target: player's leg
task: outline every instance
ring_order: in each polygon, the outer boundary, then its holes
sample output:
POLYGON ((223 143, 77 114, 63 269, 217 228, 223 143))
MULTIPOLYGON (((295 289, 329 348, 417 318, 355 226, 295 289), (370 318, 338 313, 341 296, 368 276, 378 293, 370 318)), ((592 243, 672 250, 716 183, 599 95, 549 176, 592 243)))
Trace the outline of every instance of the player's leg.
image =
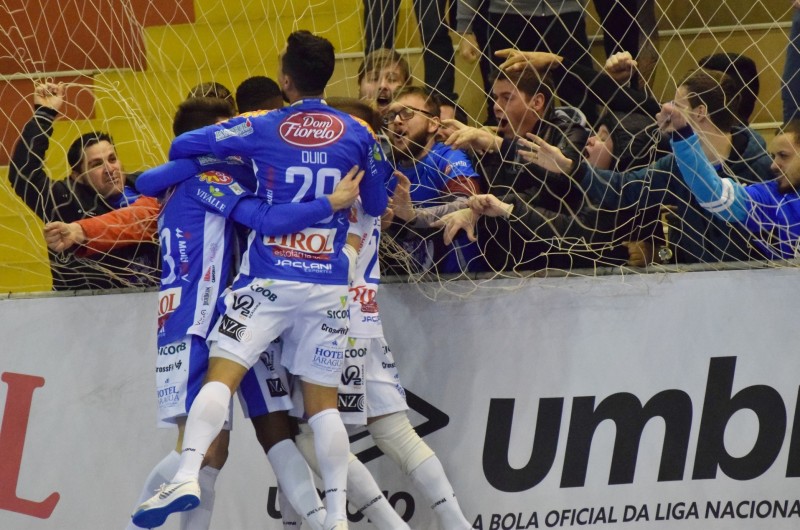
POLYGON ((287 290, 285 298, 287 304, 257 304, 254 309, 247 305, 236 304, 237 299, 252 297, 251 283, 259 280, 243 279, 242 284, 227 294, 225 298, 226 312, 208 339, 212 341, 206 380, 191 406, 186 424, 179 468, 169 484, 164 485, 160 492, 141 505, 133 517, 134 523, 143 528, 154 528, 163 524, 169 514, 195 508, 200 502, 199 472, 206 452, 221 430, 228 415, 229 401, 247 370, 258 361, 261 354, 286 325, 286 320, 293 313, 292 293, 287 290))
POLYGON ((377 446, 399 466, 412 480, 434 511, 443 530, 464 529, 472 527, 463 514, 450 483, 438 458, 412 427, 406 414, 407 406, 393 354, 383 337, 370 340, 367 356, 367 398, 368 428, 377 446))
POLYGON ((294 424, 287 413, 293 404, 289 394, 289 384, 285 368, 280 364, 282 340, 276 340, 271 343, 269 348, 261 355, 260 359, 245 376, 239 388, 239 397, 245 417, 250 418, 258 440, 269 460, 278 481, 279 487, 293 509, 289 509, 285 502, 281 506, 281 513, 297 511, 304 515, 313 530, 323 530, 326 512, 314 485, 309 467, 293 442, 294 424))
MULTIPOLYGON (((347 474, 347 492, 348 500, 380 530, 408 530, 408 526, 392 507, 369 471, 363 463, 350 452, 347 474)), ((300 424, 300 432, 295 439, 298 448, 314 471, 319 475, 319 468, 316 457, 313 430, 306 424, 300 424)))
POLYGON ((200 503, 195 510, 180 513, 180 530, 209 530, 215 501, 215 484, 221 470, 227 459, 230 436, 229 423, 224 427, 207 451, 198 476, 198 481, 200 488, 200 503))

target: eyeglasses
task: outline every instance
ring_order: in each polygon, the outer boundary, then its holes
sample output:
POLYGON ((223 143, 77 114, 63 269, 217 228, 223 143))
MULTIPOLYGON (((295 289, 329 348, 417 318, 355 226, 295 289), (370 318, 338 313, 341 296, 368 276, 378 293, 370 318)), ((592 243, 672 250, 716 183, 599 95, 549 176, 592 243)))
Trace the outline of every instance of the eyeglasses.
POLYGON ((389 111, 384 115, 383 120, 384 125, 388 126, 392 122, 393 122, 398 115, 403 122, 410 120, 414 117, 415 113, 419 112, 432 118, 436 116, 425 110, 407 106, 397 111, 389 111))

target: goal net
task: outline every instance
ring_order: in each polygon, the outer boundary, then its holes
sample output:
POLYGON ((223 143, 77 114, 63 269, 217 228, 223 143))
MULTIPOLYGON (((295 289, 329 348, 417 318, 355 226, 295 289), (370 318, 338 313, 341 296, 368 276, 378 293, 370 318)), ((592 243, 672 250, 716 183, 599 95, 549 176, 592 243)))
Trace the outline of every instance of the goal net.
MULTIPOLYGON (((718 77, 699 94, 700 99, 684 98, 694 110, 702 104, 707 121, 695 127, 706 157, 719 175, 747 185, 773 179, 769 149, 778 129, 797 106, 791 90, 795 83, 797 49, 790 39, 798 8, 789 0, 703 2, 663 0, 545 2, 533 13, 519 11, 512 2, 464 0, 457 2, 394 0, 187 1, 11 0, 0 6, 0 109, 4 123, 0 149, 0 220, 0 291, 48 291, 58 281, 86 278, 82 288, 155 285, 159 266, 138 258, 154 250, 146 241, 121 241, 128 250, 87 256, 80 252, 48 253, 43 236, 44 222, 65 220, 71 198, 52 192, 56 182, 68 182, 70 143, 88 130, 109 132, 124 170, 131 175, 164 162, 171 137, 171 123, 176 107, 196 85, 213 81, 233 90, 246 78, 261 75, 277 77, 279 52, 291 31, 304 28, 332 40, 337 53, 336 70, 326 93, 330 96, 360 97, 365 52, 391 46, 409 66, 408 84, 432 88, 445 109, 457 102, 456 118, 482 133, 501 137, 492 147, 467 142, 457 164, 450 158, 425 157, 431 150, 428 136, 412 138, 404 132, 413 120, 393 112, 384 133, 387 151, 411 180, 410 198, 417 212, 411 221, 396 216, 383 232, 382 257, 385 273, 446 288, 450 280, 547 275, 594 275, 757 266, 793 266, 779 229, 758 232, 740 222, 722 219, 695 197, 671 157, 670 135, 659 128, 655 115, 664 101, 682 101, 676 90, 699 65, 730 76, 734 92, 718 77), (47 81, 65 86, 64 103, 51 129, 40 123, 37 135, 20 138, 33 116, 34 86, 47 81), (476 242, 460 231, 449 245, 444 229, 429 223, 458 210, 470 211, 476 242), (532 131, 572 159, 566 170, 556 171, 531 156, 546 157, 545 146, 514 140, 532 131), (528 56, 511 69, 497 70, 504 59, 493 53, 504 48, 548 52, 558 56, 528 56), (467 197, 474 191, 495 196, 511 212, 497 216, 467 197), (533 67, 544 103, 522 89, 533 67), (396 141, 400 136, 417 147, 404 154, 396 141), (9 164, 23 146, 25 168, 9 164), (49 137, 49 147, 41 149, 42 136, 49 137)), ((117 207, 113 202, 99 197, 95 214, 117 207)))

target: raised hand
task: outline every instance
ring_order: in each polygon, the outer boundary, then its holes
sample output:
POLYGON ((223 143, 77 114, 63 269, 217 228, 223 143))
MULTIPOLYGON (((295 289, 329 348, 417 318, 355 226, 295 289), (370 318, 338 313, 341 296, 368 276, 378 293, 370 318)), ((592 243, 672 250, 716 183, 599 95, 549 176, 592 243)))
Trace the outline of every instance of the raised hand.
POLYGON ((466 33, 461 36, 458 47, 458 53, 463 59, 472 64, 479 60, 481 52, 474 34, 472 33, 466 33))
POLYGON ((47 82, 45 83, 37 84, 34 89, 34 104, 41 105, 53 109, 53 110, 60 111, 63 106, 65 89, 63 83, 57 83, 47 82))
POLYGON ((617 52, 608 58, 604 66, 604 71, 621 86, 629 81, 637 67, 637 63, 629 52, 617 52))
POLYGON ((404 174, 399 171, 393 172, 397 180, 397 184, 392 197, 392 209, 394 216, 406 222, 412 221, 416 216, 410 194, 411 182, 404 174))
POLYGON ((495 56, 500 57, 506 60, 499 66, 500 70, 512 72, 513 71, 520 71, 529 66, 537 70, 546 70, 554 64, 561 64, 562 57, 552 53, 547 52, 529 51, 522 51, 511 48, 495 51, 495 56))
POLYGON ((477 214, 484 215, 491 217, 507 217, 511 212, 513 205, 502 201, 494 195, 490 194, 485 194, 481 195, 475 195, 470 197, 467 202, 468 206, 477 214))
POLYGON ((527 133, 526 138, 519 138, 519 145, 525 149, 519 149, 518 153, 525 161, 535 164, 549 171, 557 173, 569 174, 573 166, 573 161, 566 157, 559 148, 548 143, 536 135, 531 133, 527 133))
POLYGON ((453 127, 455 130, 444 143, 454 149, 459 149, 470 148, 478 152, 495 151, 499 151, 503 139, 487 129, 471 127, 455 120, 449 119, 441 122, 448 127, 453 127))

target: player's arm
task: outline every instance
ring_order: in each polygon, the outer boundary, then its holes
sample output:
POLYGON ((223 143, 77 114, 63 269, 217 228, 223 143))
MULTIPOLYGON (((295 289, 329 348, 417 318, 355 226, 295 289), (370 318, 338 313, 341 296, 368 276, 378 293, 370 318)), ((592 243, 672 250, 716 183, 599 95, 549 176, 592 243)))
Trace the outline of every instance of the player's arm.
MULTIPOLYGON (((350 207, 358 196, 360 183, 365 173, 355 166, 340 181, 332 194, 323 196, 308 202, 294 203, 270 204, 238 186, 230 185, 216 185, 214 198, 191 192, 189 194, 208 209, 233 220, 264 235, 273 236, 297 232, 325 219, 338 210, 350 207)), ((204 192, 209 189, 209 184, 198 179, 191 181, 191 185, 204 192)))
POLYGON ((87 256, 97 253, 110 251, 116 248, 142 242, 152 242, 155 238, 157 227, 157 219, 160 208, 158 201, 151 197, 142 196, 129 206, 115 210, 99 216, 79 220, 72 223, 55 222, 46 224, 44 230, 45 238, 49 248, 57 252, 65 251, 76 245, 82 245, 75 253, 79 256, 87 256))
POLYGON ((169 160, 174 160, 182 158, 191 158, 211 153, 218 158, 223 159, 233 155, 242 155, 247 156, 260 145, 256 129, 258 121, 255 117, 245 117, 237 116, 219 124, 211 125, 183 133, 175 138, 171 145, 169 153, 169 160))
POLYGON ((156 197, 164 192, 171 187, 195 175, 201 170, 199 165, 195 159, 180 159, 170 161, 166 163, 147 170, 140 174, 136 181, 135 186, 137 190, 143 195, 151 197, 156 197))
POLYGON ((366 213, 379 218, 386 210, 388 203, 388 195, 386 184, 392 175, 393 170, 377 140, 368 129, 362 128, 367 139, 367 147, 361 167, 366 168, 364 177, 361 181, 359 188, 363 208, 366 213))
POLYGON ((718 217, 726 221, 746 222, 752 205, 745 187, 729 178, 720 178, 716 171, 701 148, 699 139, 690 126, 686 125, 672 133, 671 143, 680 172, 684 180, 701 206, 718 217))

